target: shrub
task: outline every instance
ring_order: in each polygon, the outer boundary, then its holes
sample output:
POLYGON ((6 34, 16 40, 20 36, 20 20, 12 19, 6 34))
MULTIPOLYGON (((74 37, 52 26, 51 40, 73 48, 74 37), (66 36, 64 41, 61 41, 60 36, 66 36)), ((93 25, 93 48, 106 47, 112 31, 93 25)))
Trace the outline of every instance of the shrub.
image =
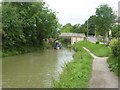
POLYGON ((117 39, 112 39, 110 43, 110 45, 112 52, 114 56, 119 56, 120 54, 120 41, 117 39))
POLYGON ((44 44, 44 49, 48 49, 53 47, 52 46, 50 43, 46 42, 44 44))
POLYGON ((99 44, 99 41, 96 41, 96 44, 99 44))
POLYGON ((113 71, 116 75, 120 77, 120 73, 119 66, 120 60, 119 62, 120 58, 120 57, 117 57, 113 55, 110 55, 107 61, 109 65, 110 71, 113 71))
POLYGON ((117 39, 113 38, 110 43, 110 46, 111 48, 115 46, 114 45, 119 41, 117 39))

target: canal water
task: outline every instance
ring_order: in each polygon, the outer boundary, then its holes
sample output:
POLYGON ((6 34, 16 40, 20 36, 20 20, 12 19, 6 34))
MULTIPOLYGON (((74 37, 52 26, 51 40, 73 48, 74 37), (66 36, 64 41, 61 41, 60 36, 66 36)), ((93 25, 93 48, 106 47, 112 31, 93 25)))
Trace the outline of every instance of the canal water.
POLYGON ((20 55, 8 57, 6 57, 2 59, 2 87, 5 88, 51 88, 55 85, 53 85, 54 80, 59 79, 59 76, 62 71, 62 67, 64 66, 64 63, 66 63, 73 59, 72 57, 74 53, 74 51, 64 48, 60 50, 59 50, 50 49, 48 50, 36 52, 20 55))

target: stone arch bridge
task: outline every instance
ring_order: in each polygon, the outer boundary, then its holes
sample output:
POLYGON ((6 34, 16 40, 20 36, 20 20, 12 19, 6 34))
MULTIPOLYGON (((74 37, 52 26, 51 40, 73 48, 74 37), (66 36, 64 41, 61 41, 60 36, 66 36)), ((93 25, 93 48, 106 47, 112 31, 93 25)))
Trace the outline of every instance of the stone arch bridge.
POLYGON ((71 39, 71 44, 73 44, 80 41, 84 40, 86 36, 84 35, 86 34, 80 33, 62 33, 58 36, 61 38, 71 39))

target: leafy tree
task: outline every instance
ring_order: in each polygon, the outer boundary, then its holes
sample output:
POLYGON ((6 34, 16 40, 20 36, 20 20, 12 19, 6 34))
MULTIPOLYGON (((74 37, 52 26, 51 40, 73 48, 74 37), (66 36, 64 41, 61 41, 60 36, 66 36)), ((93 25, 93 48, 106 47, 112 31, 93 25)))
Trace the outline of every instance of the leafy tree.
POLYGON ((87 28, 87 21, 85 21, 85 23, 81 25, 80 29, 80 33, 84 33, 86 36, 88 31, 87 28))
POLYGON ((9 49, 9 50, 11 49, 20 47, 20 44, 26 40, 24 40, 25 38, 23 34, 21 23, 21 19, 20 21, 18 17, 20 16, 16 13, 17 9, 17 8, 12 6, 10 3, 4 3, 3 7, 1 8, 3 9, 2 12, 3 10, 2 14, 3 14, 2 18, 3 22, 2 20, 3 25, 2 23, 3 28, 2 32, 3 36, 2 34, 3 38, 1 39, 3 39, 2 48, 5 49, 9 49))
POLYGON ((108 35, 109 30, 110 30, 112 25, 115 21, 115 16, 113 12, 111 7, 110 7, 106 4, 102 5, 101 5, 97 8, 96 9, 96 29, 99 34, 103 34, 102 35, 107 37, 108 35))
POLYGON ((91 18, 88 19, 88 30, 89 28, 88 34, 91 35, 95 35, 95 25, 96 27, 95 21, 96 17, 97 16, 93 15, 89 17, 91 18))
POLYGON ((73 26, 69 23, 68 23, 62 27, 61 32, 64 33, 69 33, 73 31, 73 26))
POLYGON ((3 51, 17 50, 20 50, 21 52, 21 48, 24 52, 24 48, 21 47, 29 46, 33 46, 42 45, 43 39, 46 38, 55 37, 57 35, 58 31, 57 32, 58 24, 58 20, 54 12, 46 7, 44 2, 40 1, 42 2, 6 2, 2 3, 3 10, 2 11, 3 29, 2 33, 3 39, 3 51))
POLYGON ((116 37, 114 38, 120 37, 120 29, 119 31, 120 25, 114 24, 112 27, 112 37, 116 37))
POLYGON ((81 25, 79 24, 75 24, 73 27, 73 31, 71 32, 78 33, 80 32, 80 29, 81 25))

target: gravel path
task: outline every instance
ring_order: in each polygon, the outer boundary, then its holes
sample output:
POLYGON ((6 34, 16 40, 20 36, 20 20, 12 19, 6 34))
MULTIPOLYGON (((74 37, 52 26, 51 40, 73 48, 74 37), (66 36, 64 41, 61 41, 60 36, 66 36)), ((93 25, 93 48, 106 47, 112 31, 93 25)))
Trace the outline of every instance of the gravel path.
POLYGON ((87 51, 94 57, 92 71, 92 77, 90 81, 89 88, 118 88, 118 77, 113 74, 115 73, 110 72, 109 68, 108 67, 107 61, 107 57, 98 57, 96 56, 87 49, 88 48, 82 47, 87 51))

